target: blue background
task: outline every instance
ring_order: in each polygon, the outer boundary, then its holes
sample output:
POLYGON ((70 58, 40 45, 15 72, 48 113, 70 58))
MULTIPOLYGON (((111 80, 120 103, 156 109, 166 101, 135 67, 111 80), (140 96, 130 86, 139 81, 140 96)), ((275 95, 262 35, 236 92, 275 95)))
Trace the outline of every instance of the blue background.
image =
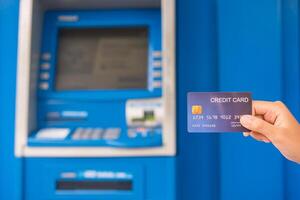
MULTIPOLYGON (((186 131, 186 94, 190 91, 252 91, 255 99, 276 100, 282 99, 299 118, 300 111, 299 52, 299 6, 297 0, 177 0, 177 106, 178 112, 177 125, 178 131, 177 184, 178 199, 233 200, 250 200, 254 199, 273 200, 300 200, 299 184, 300 180, 300 166, 284 160, 277 150, 270 145, 243 138, 241 134, 198 134, 188 135, 186 131)), ((13 153, 14 145, 14 120, 18 16, 18 0, 0 0, 0 171, 0 199, 18 200, 22 195, 22 160, 14 158, 13 153)))

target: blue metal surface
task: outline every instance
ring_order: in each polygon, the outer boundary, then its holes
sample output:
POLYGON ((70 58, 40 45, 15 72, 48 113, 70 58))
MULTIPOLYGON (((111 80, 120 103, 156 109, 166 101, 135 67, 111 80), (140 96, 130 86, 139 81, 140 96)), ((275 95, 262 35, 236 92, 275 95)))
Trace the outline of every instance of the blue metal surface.
POLYGON ((219 159, 219 134, 189 134, 187 131, 187 93, 193 91, 214 91, 218 90, 218 73, 217 24, 216 0, 177 0, 177 30, 176 51, 177 65, 177 108, 178 158, 177 162, 178 166, 178 198, 184 200, 215 200, 219 199, 219 159))
MULTIPOLYGON (((299 1, 295 0, 290 0, 286 1, 282 1, 282 57, 283 61, 282 65, 283 71, 283 94, 284 101, 288 106, 296 117, 300 120, 300 71, 299 58, 300 54, 299 49, 300 42, 299 37, 299 1)), ((285 160, 284 167, 284 174, 285 178, 284 183, 285 194, 284 195, 284 199, 292 200, 296 200, 300 199, 300 192, 299 188, 300 178, 300 169, 299 165, 285 160)))
MULTIPOLYGON (((282 77, 281 42, 281 13, 280 1, 266 0, 253 0, 249 1, 231 0, 227 1, 219 0, 219 63, 220 89, 223 91, 252 91, 254 99, 273 100, 278 100, 282 98, 282 85, 283 81, 282 77)), ((282 200, 284 196, 283 160, 280 154, 272 145, 254 141, 253 139, 246 139, 240 134, 223 134, 221 137, 220 151, 221 159, 221 200, 250 200, 254 199, 269 200, 282 200)))

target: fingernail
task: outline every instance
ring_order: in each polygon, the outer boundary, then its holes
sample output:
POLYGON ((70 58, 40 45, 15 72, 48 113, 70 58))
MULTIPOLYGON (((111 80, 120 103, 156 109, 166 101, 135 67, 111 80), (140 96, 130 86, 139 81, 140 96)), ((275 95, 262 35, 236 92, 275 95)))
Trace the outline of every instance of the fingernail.
POLYGON ((270 141, 266 140, 262 140, 266 143, 270 143, 270 141))
POLYGON ((247 137, 251 134, 248 132, 244 132, 243 135, 245 137, 247 137))
POLYGON ((243 115, 240 120, 241 124, 245 127, 248 128, 251 124, 253 117, 254 116, 248 115, 243 115))

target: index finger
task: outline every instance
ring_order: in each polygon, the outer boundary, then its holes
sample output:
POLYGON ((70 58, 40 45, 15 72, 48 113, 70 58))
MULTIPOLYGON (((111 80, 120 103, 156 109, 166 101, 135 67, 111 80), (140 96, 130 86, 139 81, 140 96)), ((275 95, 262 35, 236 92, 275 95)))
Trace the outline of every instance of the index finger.
POLYGON ((272 111, 276 111, 276 107, 274 106, 274 102, 262 101, 254 101, 252 102, 253 108, 253 114, 256 115, 264 115, 269 112, 272 111))

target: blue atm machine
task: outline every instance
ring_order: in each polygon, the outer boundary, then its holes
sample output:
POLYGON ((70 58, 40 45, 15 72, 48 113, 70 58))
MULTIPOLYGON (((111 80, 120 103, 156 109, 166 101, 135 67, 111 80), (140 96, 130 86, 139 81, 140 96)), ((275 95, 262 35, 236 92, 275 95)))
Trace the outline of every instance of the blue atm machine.
POLYGON ((59 199, 102 200, 175 200, 176 170, 175 164, 176 146, 175 73, 175 4, 172 0, 23 0, 20 2, 16 107, 15 132, 15 155, 23 160, 22 192, 25 200, 54 200, 59 199))

